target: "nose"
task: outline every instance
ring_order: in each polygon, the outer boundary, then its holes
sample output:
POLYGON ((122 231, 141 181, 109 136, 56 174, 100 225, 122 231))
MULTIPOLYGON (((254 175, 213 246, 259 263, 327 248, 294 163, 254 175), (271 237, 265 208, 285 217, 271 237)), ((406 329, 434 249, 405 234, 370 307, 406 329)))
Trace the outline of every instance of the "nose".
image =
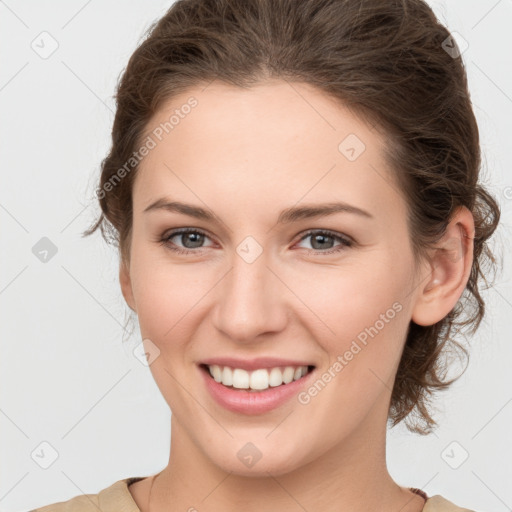
POLYGON ((257 340, 267 334, 276 333, 284 329, 286 324, 288 315, 287 300, 291 294, 270 266, 264 252, 254 261, 249 263, 237 254, 234 255, 232 267, 216 288, 218 294, 215 306, 214 319, 215 326, 221 333, 234 341, 246 343, 257 340))

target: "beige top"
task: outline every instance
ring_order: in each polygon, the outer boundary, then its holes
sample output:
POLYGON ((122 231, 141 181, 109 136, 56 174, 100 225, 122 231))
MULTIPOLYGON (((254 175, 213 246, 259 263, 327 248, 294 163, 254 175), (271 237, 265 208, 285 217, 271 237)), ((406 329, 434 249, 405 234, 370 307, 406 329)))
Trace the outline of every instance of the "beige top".
MULTIPOLYGON (((96 494, 86 494, 76 496, 66 501, 47 505, 28 512, 98 512, 98 510, 105 512, 141 512, 134 500, 128 488, 130 484, 147 477, 131 477, 120 480, 96 494)), ((476 512, 469 509, 461 508, 439 495, 436 495, 427 499, 422 512, 476 512)))

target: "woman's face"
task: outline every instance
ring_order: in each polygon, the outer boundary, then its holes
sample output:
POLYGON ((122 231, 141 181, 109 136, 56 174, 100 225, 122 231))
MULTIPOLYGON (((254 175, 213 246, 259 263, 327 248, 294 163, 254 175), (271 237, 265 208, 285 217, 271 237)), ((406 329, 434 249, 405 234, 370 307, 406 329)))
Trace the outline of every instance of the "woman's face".
POLYGON ((137 313, 153 376, 171 410, 177 434, 218 467, 240 474, 284 474, 326 454, 355 452, 377 436, 383 442, 392 387, 421 280, 421 272, 416 270, 406 220, 406 205, 383 158, 384 141, 380 134, 346 109, 308 85, 277 81, 244 90, 214 82, 203 90, 199 86, 173 99, 150 121, 143 159, 133 188, 133 232, 128 270, 120 269, 124 297, 137 313), (232 367, 237 389, 218 383, 202 365, 206 362, 219 363, 215 375, 228 379, 232 367), (276 385, 279 379, 302 376, 301 366, 315 366, 312 372, 289 384, 276 385), (180 208, 149 207, 156 202, 187 205, 180 208), (268 387, 266 391, 243 390, 248 382, 255 387, 268 387), (294 369, 280 372, 271 368, 288 366, 294 369), (337 204, 330 214, 320 210, 337 204), (189 228, 193 233, 174 233, 189 228))

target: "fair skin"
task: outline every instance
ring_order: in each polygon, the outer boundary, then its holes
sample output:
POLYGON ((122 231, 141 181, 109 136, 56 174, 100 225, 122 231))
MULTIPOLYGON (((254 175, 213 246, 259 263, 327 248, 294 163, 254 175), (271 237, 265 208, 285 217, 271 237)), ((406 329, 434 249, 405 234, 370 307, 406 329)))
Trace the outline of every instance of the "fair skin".
MULTIPOLYGON (((160 352, 149 368, 171 411, 171 449, 168 464, 155 480, 151 497, 151 512, 196 510, 209 512, 232 511, 367 510, 421 512, 425 500, 393 481, 386 467, 386 424, 392 388, 410 320, 426 326, 441 320, 455 306, 467 283, 472 259, 473 217, 466 208, 458 209, 438 247, 426 260, 415 261, 406 222, 407 207, 384 160, 382 134, 326 95, 306 84, 271 81, 246 90, 214 82, 205 89, 196 87, 166 103, 149 123, 149 129, 164 121, 193 94, 199 104, 143 159, 133 189, 133 231, 129 261, 120 268, 121 289, 130 308, 138 315, 142 339, 149 339, 160 352), (212 399, 199 373, 198 362, 215 356, 299 358, 314 365, 317 379, 350 347, 353 340, 397 302, 402 308, 307 405, 293 398, 272 411, 253 416, 227 410, 212 399), (343 212, 277 224, 278 215, 286 208, 343 201, 372 215, 343 212), (161 197, 208 209, 217 220, 204 220, 176 212, 144 209, 161 197), (158 241, 175 228, 195 228, 206 234, 201 245, 187 234, 171 237, 176 247, 196 252, 179 255, 158 241), (367 148, 352 162, 337 147, 348 134, 355 134, 367 148), (250 235, 262 249, 261 255, 249 264, 236 249, 250 235), (324 233, 327 248, 315 243, 315 235, 303 236, 307 229, 330 230, 354 241, 350 247, 324 233), (263 455, 251 468, 242 463, 236 453, 250 441, 263 455), (342 248, 328 255, 321 252, 342 248)), ((140 511, 147 512, 151 476, 129 486, 140 511)))

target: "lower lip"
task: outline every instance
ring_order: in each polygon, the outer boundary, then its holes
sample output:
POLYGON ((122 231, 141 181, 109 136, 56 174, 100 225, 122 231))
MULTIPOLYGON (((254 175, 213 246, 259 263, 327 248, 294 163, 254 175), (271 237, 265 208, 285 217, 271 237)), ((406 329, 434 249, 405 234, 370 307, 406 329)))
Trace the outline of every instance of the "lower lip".
POLYGON ((229 388, 219 383, 212 378, 207 368, 199 366, 200 371, 203 376, 206 386, 215 401, 222 406, 231 411, 251 415, 261 414, 272 410, 278 407, 298 394, 305 385, 310 379, 315 369, 299 379, 290 383, 276 387, 270 387, 266 390, 260 391, 251 391, 229 388))

